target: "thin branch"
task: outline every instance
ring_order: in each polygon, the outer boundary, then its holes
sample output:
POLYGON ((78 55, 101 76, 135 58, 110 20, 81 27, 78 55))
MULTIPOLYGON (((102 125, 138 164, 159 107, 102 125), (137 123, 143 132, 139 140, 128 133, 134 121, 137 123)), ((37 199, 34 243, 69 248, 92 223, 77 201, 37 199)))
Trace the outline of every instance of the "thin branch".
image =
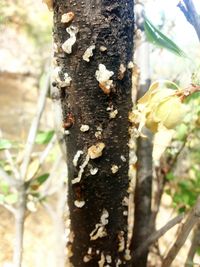
POLYGON ((4 179, 5 182, 9 184, 9 185, 14 187, 17 188, 22 184, 20 183, 19 180, 14 179, 13 177, 8 175, 1 167, 0 169, 0 177, 4 179))
POLYGON ((179 251, 184 244, 190 232, 194 226, 194 225, 200 221, 200 199, 199 197, 196 203, 196 204, 192 210, 189 214, 184 224, 183 224, 179 234, 175 242, 170 249, 168 253, 163 262, 162 267, 170 267, 172 263, 177 255, 179 251))
POLYGON ((39 159, 39 165, 41 166, 44 162, 49 154, 51 150, 54 146, 57 140, 57 138, 55 134, 54 135, 51 140, 48 144, 45 149, 41 155, 39 159))
POLYGON ((7 160, 11 167, 14 175, 17 180, 21 180, 20 179, 21 176, 19 171, 14 162, 11 154, 9 150, 7 148, 5 151, 5 155, 7 159, 7 160))
POLYGON ((49 73, 46 81, 45 87, 40 89, 40 94, 37 107, 37 112, 35 118, 34 118, 30 129, 25 148, 24 155, 24 159, 22 163, 20 171, 21 171, 21 179, 23 180, 25 179, 29 163, 31 158, 31 154, 33 150, 34 145, 36 136, 41 118, 42 115, 45 107, 47 92, 48 94, 50 80, 49 73))
POLYGON ((9 211, 15 216, 17 211, 14 207, 9 205, 5 203, 1 204, 0 205, 5 208, 9 211))
POLYGON ((196 9, 192 0, 183 0, 184 4, 180 2, 179 2, 178 6, 184 15, 187 20, 194 28, 197 34, 199 40, 200 42, 200 17, 196 10, 196 9))
POLYGON ((177 224, 181 222, 183 219, 185 215, 183 214, 181 214, 171 220, 164 226, 158 230, 152 233, 142 245, 136 249, 136 250, 133 254, 133 260, 140 257, 148 248, 150 246, 154 243, 168 231, 177 224))
POLYGON ((185 265, 185 267, 190 267, 194 265, 194 257, 196 253, 197 249, 200 245, 200 224, 198 224, 198 225, 194 231, 192 241, 191 246, 188 253, 185 265))
POLYGON ((16 267, 21 267, 22 262, 23 246, 24 227, 25 216, 26 208, 26 194, 25 187, 26 186, 22 185, 18 192, 19 192, 19 198, 18 202, 17 211, 15 214, 15 241, 13 259, 13 266, 16 267))

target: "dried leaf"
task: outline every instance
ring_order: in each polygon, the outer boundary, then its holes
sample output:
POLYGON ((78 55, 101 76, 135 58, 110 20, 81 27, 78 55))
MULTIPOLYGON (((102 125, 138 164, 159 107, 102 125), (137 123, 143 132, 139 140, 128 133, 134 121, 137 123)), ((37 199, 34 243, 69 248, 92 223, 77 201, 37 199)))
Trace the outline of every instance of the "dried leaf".
POLYGON ((166 149, 169 145, 175 132, 174 130, 169 130, 163 127, 164 126, 159 126, 158 132, 154 135, 153 150, 153 160, 155 163, 156 164, 158 163, 162 155, 166 149))
POLYGON ((28 180, 32 179, 37 172, 39 168, 39 159, 36 159, 32 161, 28 167, 27 173, 26 180, 28 180))

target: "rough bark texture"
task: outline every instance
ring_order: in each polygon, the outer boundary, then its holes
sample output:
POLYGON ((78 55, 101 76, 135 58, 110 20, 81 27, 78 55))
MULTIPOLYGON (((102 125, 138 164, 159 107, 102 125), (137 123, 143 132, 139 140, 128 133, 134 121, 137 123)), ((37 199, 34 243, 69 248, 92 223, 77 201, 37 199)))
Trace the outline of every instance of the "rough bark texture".
POLYGON ((70 211, 71 229, 71 238, 67 248, 71 250, 70 261, 75 267, 89 267, 104 266, 116 266, 121 262, 121 266, 128 266, 126 261, 124 241, 126 245, 127 229, 127 219, 126 214, 127 206, 122 203, 127 194, 128 181, 128 138, 128 113, 131 109, 131 70, 127 69, 127 64, 132 60, 133 26, 133 0, 93 0, 75 1, 57 0, 54 4, 54 41, 59 49, 54 55, 57 65, 61 67, 63 73, 67 72, 72 79, 70 86, 60 89, 64 121, 64 125, 69 132, 65 137, 67 148, 67 157, 69 172, 69 187, 68 202, 70 211), (78 27, 79 31, 71 55, 63 52, 61 46, 69 37, 66 29, 70 24, 61 23, 61 15, 68 12, 72 12, 76 15, 71 25, 78 27), (95 73, 99 64, 104 64, 109 71, 113 71, 113 87, 110 94, 106 94, 101 90, 95 77, 95 73), (80 183, 72 184, 72 180, 77 177, 81 166, 87 157, 88 148, 102 141, 105 145, 102 156, 95 159, 90 159, 83 172, 80 183), (84 61, 82 57, 87 48, 95 44, 95 49, 89 63, 84 61), (101 225, 105 236, 92 240, 90 235, 95 228, 100 232, 101 225), (79 149, 85 153, 80 156, 77 167, 73 165, 73 159, 79 149), (117 110, 119 114, 111 120, 109 108, 117 110), (80 128, 82 124, 90 125, 89 131, 81 133, 80 128), (102 227, 101 222, 103 212, 108 214, 107 222, 102 227), (85 201, 84 207, 79 208, 75 205, 75 201, 85 201), (120 64, 124 65, 126 69, 124 76, 120 73, 120 64), (98 172, 92 176, 90 172, 91 168, 98 168, 98 172), (119 169, 116 173, 112 173, 111 168, 115 164, 119 169), (99 50, 102 45, 108 49, 103 52, 99 50), (102 128, 102 133, 97 132, 102 128))

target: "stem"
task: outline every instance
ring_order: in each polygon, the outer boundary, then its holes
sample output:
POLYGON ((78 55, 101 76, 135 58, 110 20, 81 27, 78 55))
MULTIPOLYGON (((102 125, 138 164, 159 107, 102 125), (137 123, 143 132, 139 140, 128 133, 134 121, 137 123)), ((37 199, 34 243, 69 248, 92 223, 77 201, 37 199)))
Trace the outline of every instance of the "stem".
POLYGON ((31 154, 33 150, 34 145, 36 136, 38 129, 41 117, 43 113, 45 107, 46 99, 47 94, 49 89, 49 83, 50 79, 48 75, 45 86, 40 90, 40 94, 37 107, 37 112, 35 117, 33 120, 28 136, 26 146, 25 145, 24 159, 21 166, 21 179, 23 180, 25 179, 29 163, 31 158, 31 154))
POLYGON ((9 184, 9 185, 17 188, 20 184, 19 181, 10 176, 1 168, 0 169, 0 174, 1 178, 3 178, 5 182, 9 184))
POLYGON ((198 224, 197 228, 194 230, 191 246, 188 253, 185 265, 185 267, 190 267, 194 265, 194 257, 196 253, 197 249, 200 245, 200 224, 198 224))
POLYGON ((143 254, 149 246, 153 244, 168 231, 177 224, 181 222, 183 220, 184 216, 184 214, 181 214, 169 221, 168 223, 158 230, 152 233, 148 239, 140 246, 138 248, 133 254, 133 259, 135 260, 143 255, 143 254))
POLYGON ((196 223, 199 222, 200 218, 200 198, 198 198, 198 199, 195 206, 189 214, 185 222, 182 227, 180 232, 175 242, 170 249, 168 253, 163 262, 162 267, 170 267, 172 263, 177 255, 180 249, 184 244, 190 232, 196 223))
POLYGON ((13 264, 14 267, 21 267, 22 265, 23 244, 24 228, 25 215, 26 207, 26 194, 24 185, 23 184, 19 190, 19 197, 18 208, 16 212, 15 213, 15 243, 14 247, 13 264))
POLYGON ((184 0, 184 6, 180 1, 178 5, 178 6, 183 13, 188 22, 193 26, 197 34, 199 40, 200 42, 200 19, 193 2, 192 0, 184 0))

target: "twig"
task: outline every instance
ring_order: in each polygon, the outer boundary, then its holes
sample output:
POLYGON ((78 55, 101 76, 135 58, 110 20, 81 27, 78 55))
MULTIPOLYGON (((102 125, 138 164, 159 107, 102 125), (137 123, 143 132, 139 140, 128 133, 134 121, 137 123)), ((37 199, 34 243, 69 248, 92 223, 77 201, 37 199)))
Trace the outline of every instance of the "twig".
POLYGON ((154 243, 161 237, 169 230, 177 224, 181 222, 183 220, 184 216, 184 214, 181 214, 171 220, 164 226, 158 230, 152 233, 148 239, 139 247, 138 248, 133 254, 133 260, 140 257, 148 248, 148 247, 154 243))
POLYGON ((35 118, 34 118, 28 135, 27 142, 25 148, 24 155, 24 159, 22 163, 20 171, 21 171, 21 179, 24 180, 26 176, 27 171, 33 149, 34 144, 41 117, 45 107, 47 92, 48 94, 50 80, 49 73, 44 87, 45 88, 40 89, 40 94, 37 107, 37 112, 35 118))
POLYGON ((5 155, 8 161, 8 162, 10 165, 12 169, 14 175, 17 180, 20 180, 20 173, 14 162, 11 154, 9 150, 7 148, 5 151, 5 155))
POLYGON ((44 162, 51 150, 55 144, 57 140, 57 138, 55 134, 54 135, 51 140, 48 144, 44 151, 43 152, 39 159, 39 165, 41 166, 44 162))
POLYGON ((194 225, 200 221, 200 199, 199 197, 196 203, 196 204, 192 210, 189 214, 185 222, 182 226, 181 230, 175 242, 170 249, 168 253, 163 262, 162 267, 170 267, 172 262, 173 262, 180 249, 184 244, 190 232, 194 226, 194 225))
POLYGON ((26 192, 24 184, 23 184, 19 190, 18 189, 19 197, 18 204, 16 213, 15 214, 15 229, 16 227, 15 234, 15 242, 13 258, 13 266, 16 267, 21 267, 22 262, 23 246, 24 227, 25 216, 26 208, 26 192))
POLYGON ((194 257, 196 253, 197 248, 200 246, 200 224, 198 224, 197 228, 194 230, 191 246, 188 253, 185 265, 185 267, 190 267, 194 265, 193 261, 194 259, 194 257))
POLYGON ((4 204, 0 204, 7 209, 9 211, 15 216, 17 210, 12 206, 5 203, 2 203, 4 204))
POLYGON ((183 13, 188 22, 193 26, 197 34, 199 40, 200 42, 200 18, 195 8, 194 4, 192 0, 183 0, 184 4, 180 2, 179 2, 178 6, 183 13))
POLYGON ((18 188, 21 184, 19 181, 19 180, 14 179, 13 177, 8 175, 1 167, 0 169, 0 177, 2 177, 6 183, 7 183, 11 186, 16 187, 14 188, 18 188))

